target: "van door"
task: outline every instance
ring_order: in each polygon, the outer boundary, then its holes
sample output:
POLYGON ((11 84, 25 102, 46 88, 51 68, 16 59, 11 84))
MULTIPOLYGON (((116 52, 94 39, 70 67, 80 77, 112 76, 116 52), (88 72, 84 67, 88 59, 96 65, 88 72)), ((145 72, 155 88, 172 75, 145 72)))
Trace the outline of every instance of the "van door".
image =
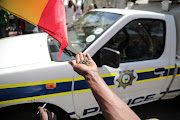
POLYGON ((161 89, 165 83, 167 78, 169 66, 169 52, 168 48, 169 44, 164 42, 168 33, 166 33, 166 24, 167 24, 164 20, 149 18, 142 18, 140 19, 136 19, 131 21, 124 27, 118 32, 112 38, 105 46, 111 48, 120 52, 121 56, 120 70, 115 77, 114 81, 115 87, 117 91, 123 91, 123 94, 127 94, 123 99, 128 105, 132 106, 140 104, 158 99, 161 95, 159 94, 161 89))
MULTIPOLYGON (((130 106, 141 104, 144 102, 152 101, 160 97, 159 93, 163 85, 166 81, 167 77, 169 62, 169 57, 168 42, 165 42, 168 33, 166 33, 166 27, 168 23, 166 23, 163 16, 159 20, 157 16, 153 20, 153 16, 147 15, 140 15, 145 18, 139 18, 139 15, 126 19, 122 18, 119 22, 114 28, 106 33, 113 34, 113 35, 93 56, 94 61, 99 65, 100 57, 100 51, 103 47, 107 47, 119 51, 121 56, 121 60, 119 68, 114 68, 104 65, 101 67, 99 67, 99 73, 104 80, 111 89, 122 99, 130 106), (113 33, 118 27, 117 26, 120 26, 118 32, 113 33), (124 27, 120 27, 124 24, 124 27)), ((85 79, 77 74, 75 74, 74 85, 74 92, 73 99, 74 97, 75 108, 77 115, 81 116, 86 117, 90 115, 97 114, 100 110, 96 102, 90 89, 84 80, 85 79), (82 110, 78 109, 80 108, 85 108, 82 110)), ((111 35, 102 37, 102 42, 107 39, 111 35)), ((94 45, 91 49, 97 49, 98 45, 94 45)), ((87 52, 93 54, 91 51, 87 52)))

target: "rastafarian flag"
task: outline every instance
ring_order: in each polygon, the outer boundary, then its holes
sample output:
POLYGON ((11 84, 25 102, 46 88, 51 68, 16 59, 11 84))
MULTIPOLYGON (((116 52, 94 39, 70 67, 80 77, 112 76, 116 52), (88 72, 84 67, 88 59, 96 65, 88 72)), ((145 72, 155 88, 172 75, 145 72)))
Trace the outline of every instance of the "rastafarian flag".
POLYGON ((16 16, 25 20, 40 28, 54 38, 61 43, 61 45, 58 57, 59 59, 61 58, 61 54, 68 44, 67 32, 66 23, 65 10, 63 0, 0 0, 0 8, 1 8, 15 15, 16 16))

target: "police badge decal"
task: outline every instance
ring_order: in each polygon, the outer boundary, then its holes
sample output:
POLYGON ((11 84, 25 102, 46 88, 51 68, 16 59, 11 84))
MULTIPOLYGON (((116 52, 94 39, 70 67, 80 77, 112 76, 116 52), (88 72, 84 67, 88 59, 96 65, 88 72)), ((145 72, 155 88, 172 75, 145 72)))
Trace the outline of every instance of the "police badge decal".
POLYGON ((125 89, 128 85, 132 85, 132 81, 136 78, 133 76, 133 70, 131 71, 127 70, 129 71, 119 72, 120 76, 117 80, 118 84, 119 83, 118 87, 122 87, 121 86, 125 89))

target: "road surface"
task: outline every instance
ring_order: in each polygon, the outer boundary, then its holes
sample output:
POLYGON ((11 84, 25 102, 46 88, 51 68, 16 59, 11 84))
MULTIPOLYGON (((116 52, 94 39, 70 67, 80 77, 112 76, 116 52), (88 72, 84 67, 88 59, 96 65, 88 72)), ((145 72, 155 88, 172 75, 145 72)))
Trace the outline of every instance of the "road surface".
MULTIPOLYGON (((145 105, 141 105, 134 107, 132 107, 132 110, 143 120, 155 118, 157 118, 153 120, 159 119, 160 120, 180 120, 180 97, 175 99, 169 100, 163 100, 150 103, 144 104, 145 105)), ((102 115, 96 115, 96 116, 83 119, 80 120, 105 120, 102 115)))
MULTIPOLYGON (((134 107, 132 107, 132 110, 143 120, 147 120, 151 118, 158 118, 152 120, 158 120, 156 119, 163 120, 180 120, 180 98, 177 99, 167 100, 163 100, 150 103, 134 107)), ((0 120, 39 120, 39 115, 37 115, 37 109, 38 105, 34 104, 34 105, 29 104, 25 109, 24 106, 18 106, 18 110, 17 112, 17 108, 9 109, 5 112, 5 111, 1 109, 0 112, 0 116, 1 116, 0 120)), ((105 120, 102 114, 101 115, 97 115, 92 117, 81 119, 79 120, 105 120)))

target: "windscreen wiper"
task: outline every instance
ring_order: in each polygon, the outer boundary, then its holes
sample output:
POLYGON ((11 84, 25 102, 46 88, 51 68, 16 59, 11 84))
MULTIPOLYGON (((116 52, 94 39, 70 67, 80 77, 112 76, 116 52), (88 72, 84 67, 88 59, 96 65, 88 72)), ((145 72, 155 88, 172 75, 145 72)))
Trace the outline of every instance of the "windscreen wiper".
POLYGON ((74 53, 66 48, 65 47, 64 52, 71 57, 74 57, 76 55, 74 53))

